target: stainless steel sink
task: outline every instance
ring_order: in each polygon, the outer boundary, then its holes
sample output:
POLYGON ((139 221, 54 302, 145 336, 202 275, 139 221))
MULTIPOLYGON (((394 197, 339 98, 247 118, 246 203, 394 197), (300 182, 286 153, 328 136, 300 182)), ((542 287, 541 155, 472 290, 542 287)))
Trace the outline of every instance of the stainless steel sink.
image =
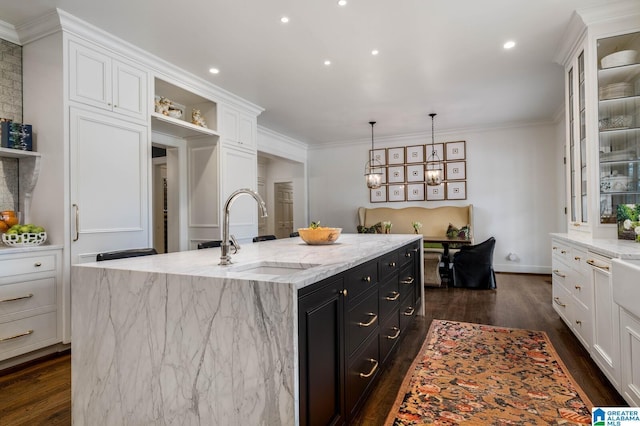
POLYGON ((613 259, 612 264, 613 296, 614 300, 617 304, 636 316, 640 317, 640 260, 627 260, 613 259))
POLYGON ((320 264, 307 264, 293 263, 269 261, 260 261, 243 265, 234 266, 229 268, 229 272, 233 272, 251 274, 256 274, 276 276, 289 275, 294 274, 319 265, 320 264))

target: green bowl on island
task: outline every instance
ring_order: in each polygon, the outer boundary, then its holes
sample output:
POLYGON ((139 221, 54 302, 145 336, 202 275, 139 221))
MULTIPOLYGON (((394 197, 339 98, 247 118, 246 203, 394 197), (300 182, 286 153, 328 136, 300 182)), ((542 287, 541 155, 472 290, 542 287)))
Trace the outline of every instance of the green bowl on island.
POLYGON ((338 239, 341 234, 342 228, 322 227, 311 227, 307 228, 299 228, 298 231, 300 236, 304 242, 310 245, 325 245, 332 244, 338 239))

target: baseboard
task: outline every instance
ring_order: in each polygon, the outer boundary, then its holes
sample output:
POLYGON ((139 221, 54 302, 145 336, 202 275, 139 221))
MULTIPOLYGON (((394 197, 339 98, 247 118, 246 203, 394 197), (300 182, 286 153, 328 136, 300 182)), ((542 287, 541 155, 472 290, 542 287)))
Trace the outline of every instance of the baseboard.
POLYGON ((505 264, 498 264, 494 263, 494 270, 497 272, 523 273, 538 274, 551 274, 552 270, 550 266, 523 265, 505 264))
POLYGON ((54 345, 11 358, 0 362, 0 375, 6 375, 18 369, 24 368, 35 361, 39 362, 53 355, 57 355, 58 353, 68 351, 71 349, 71 345, 59 343, 59 344, 54 345))

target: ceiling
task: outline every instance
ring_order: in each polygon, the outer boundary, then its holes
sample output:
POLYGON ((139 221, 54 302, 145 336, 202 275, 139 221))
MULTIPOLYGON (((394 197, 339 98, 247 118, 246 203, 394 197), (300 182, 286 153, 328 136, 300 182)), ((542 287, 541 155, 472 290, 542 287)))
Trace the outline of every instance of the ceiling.
POLYGON ((549 122, 555 118, 563 105, 563 70, 552 60, 574 10, 609 3, 602 0, 351 0, 343 7, 337 6, 337 0, 155 0, 151 1, 133 0, 0 0, 0 20, 16 27, 57 7, 250 101, 266 109, 257 120, 262 125, 311 145, 365 139, 371 135, 368 121, 376 121, 376 136, 430 132, 431 123, 428 113, 436 112, 436 131, 483 128, 521 123, 549 122), (516 41, 515 49, 505 50, 502 45, 508 40, 516 41), (211 66, 221 69, 217 76, 208 72, 211 66), (284 14, 291 19, 286 25, 279 21, 284 14), (370 53, 373 49, 380 51, 376 57, 370 53))

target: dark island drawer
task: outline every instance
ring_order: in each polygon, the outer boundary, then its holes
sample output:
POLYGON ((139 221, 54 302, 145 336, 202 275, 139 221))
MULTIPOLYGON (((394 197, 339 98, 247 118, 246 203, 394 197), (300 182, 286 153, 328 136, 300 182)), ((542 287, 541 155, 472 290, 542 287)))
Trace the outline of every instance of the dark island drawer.
POLYGON ((399 268, 398 259, 398 251, 395 251, 384 255, 380 257, 379 262, 379 266, 380 280, 384 280, 388 276, 392 274, 397 272, 399 268))
POLYGON ((417 310, 414 305, 412 297, 408 297, 401 302, 399 313, 399 324, 401 330, 405 330, 408 324, 414 319, 417 314, 417 310))
POLYGON ((359 303, 347 312, 347 325, 346 336, 348 355, 352 354, 372 332, 377 332, 379 323, 378 318, 378 291, 373 291, 368 295, 359 303))
POLYGON ((414 258, 418 257, 420 253, 419 242, 416 242, 404 247, 400 249, 399 254, 399 258, 400 268, 405 266, 414 260, 414 258))
POLYGON ((398 311, 394 311, 393 313, 381 326, 379 335, 380 355, 381 362, 385 363, 386 359, 399 340, 401 332, 399 325, 399 320, 398 311))
POLYGON ((398 290, 400 294, 400 300, 403 301, 410 294, 414 294, 415 290, 416 283, 416 279, 414 275, 414 268, 408 267, 402 270, 399 275, 398 284, 398 290))
POLYGON ((350 418, 365 398, 367 389, 377 376, 380 364, 379 357, 379 345, 378 334, 372 336, 367 341, 364 349, 351 358, 347 368, 346 389, 347 413, 350 418))
POLYGON ((361 294, 370 289, 377 286, 378 280, 377 262, 374 260, 357 267, 347 273, 347 299, 348 304, 352 304, 361 294))
POLYGON ((379 288, 379 309, 381 321, 385 321, 393 310, 397 310, 401 300, 401 295, 398 289, 398 281, 397 277, 391 277, 379 288))

